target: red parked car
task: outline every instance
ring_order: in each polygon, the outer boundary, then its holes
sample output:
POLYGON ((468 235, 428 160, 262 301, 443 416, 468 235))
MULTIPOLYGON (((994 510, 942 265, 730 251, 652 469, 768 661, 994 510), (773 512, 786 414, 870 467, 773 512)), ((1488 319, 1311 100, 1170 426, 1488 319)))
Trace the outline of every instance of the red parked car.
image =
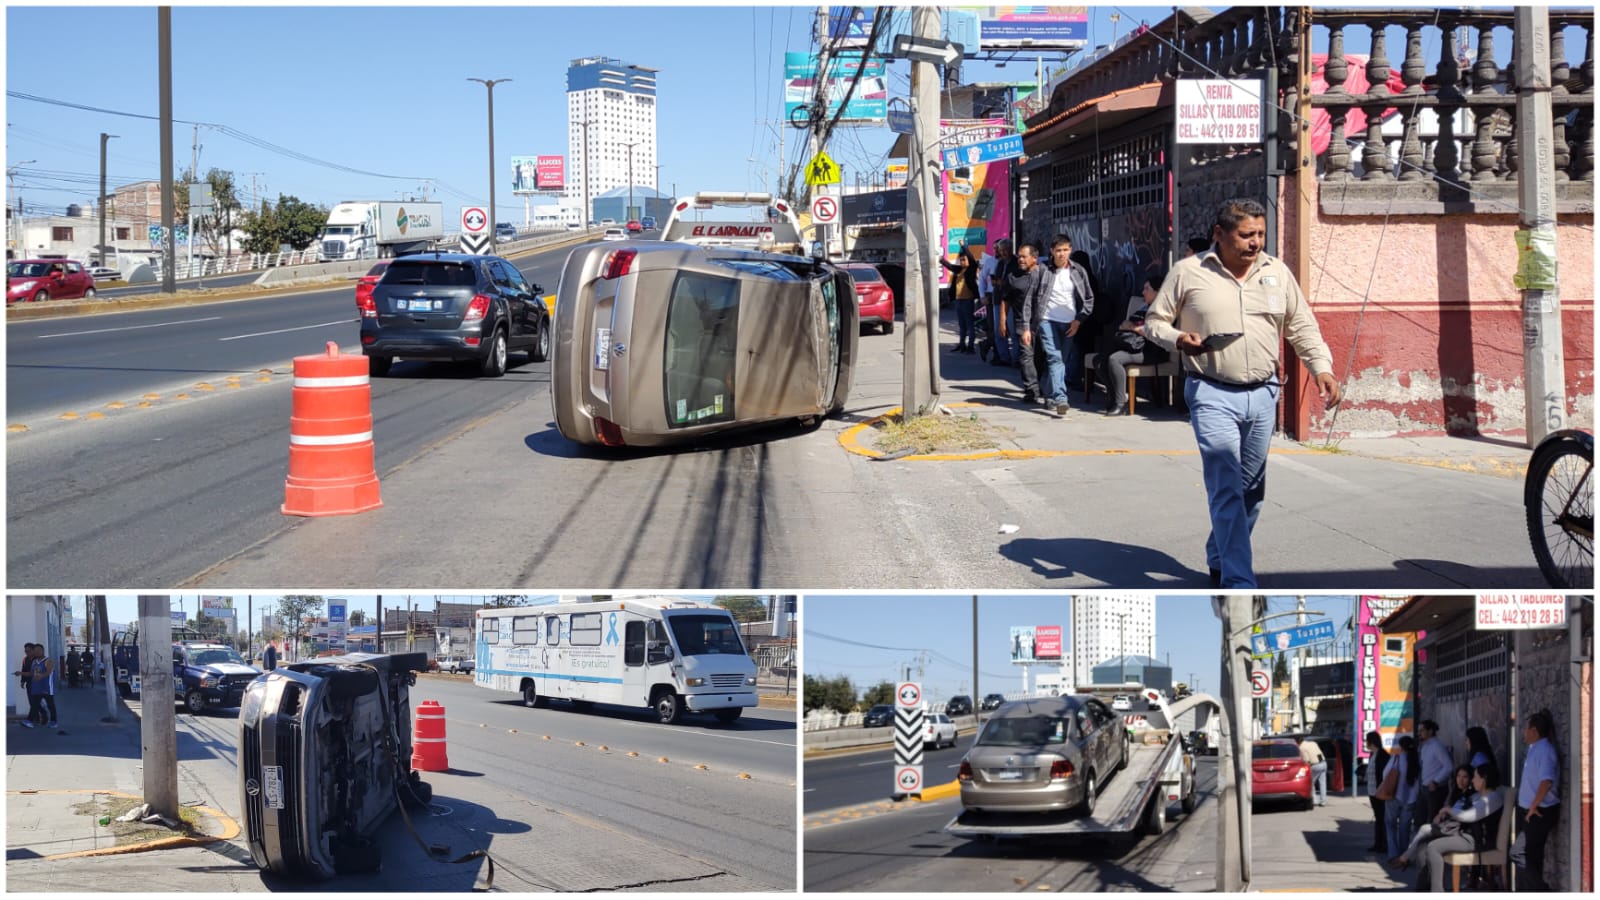
POLYGON ((638 220, 629 220, 626 224, 626 228, 628 232, 637 233, 643 231, 643 224, 638 220))
POLYGON ((891 334, 894 329, 895 304, 892 290, 877 269, 873 265, 857 263, 840 266, 854 279, 858 302, 859 320, 862 325, 877 324, 883 334, 891 334))
POLYGON ((1270 738, 1253 742, 1251 793, 1252 801, 1290 797, 1299 798, 1306 810, 1313 807, 1312 778, 1309 766, 1301 759, 1299 746, 1292 739, 1270 738))
POLYGON ((62 259, 38 259, 34 260, 15 260, 7 263, 7 305, 19 302, 36 302, 54 299, 93 298, 96 294, 93 276, 78 262, 62 259))
POLYGON ((377 317, 376 309, 372 301, 372 295, 374 286, 390 265, 390 260, 385 259, 379 261, 364 275, 358 281, 356 287, 356 301, 359 309, 364 317, 377 317))

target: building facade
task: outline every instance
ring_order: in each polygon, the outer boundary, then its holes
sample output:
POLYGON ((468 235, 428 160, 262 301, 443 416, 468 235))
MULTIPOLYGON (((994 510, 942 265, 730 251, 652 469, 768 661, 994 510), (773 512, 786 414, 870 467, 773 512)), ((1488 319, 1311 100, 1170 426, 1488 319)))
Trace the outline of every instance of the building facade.
POLYGON ((1094 683, 1093 670, 1102 663, 1128 655, 1154 656, 1156 643, 1155 604, 1154 594, 1131 593, 1117 596, 1087 595, 1073 595, 1071 607, 1071 635, 1072 657, 1070 663, 1074 685, 1094 683))
MULTIPOLYGON (((70 604, 66 598, 57 596, 15 596, 6 599, 5 627, 9 640, 7 650, 7 673, 20 672, 23 667, 22 648, 23 643, 43 643, 48 658, 60 659, 67 646, 65 629, 70 617, 70 604)), ((28 696, 19 676, 7 675, 6 704, 8 717, 26 713, 29 707, 28 696)))
POLYGON ((569 172, 563 196, 582 200, 583 207, 593 213, 593 200, 605 192, 632 184, 657 188, 657 145, 656 70, 606 57, 590 57, 572 60, 567 73, 569 172))

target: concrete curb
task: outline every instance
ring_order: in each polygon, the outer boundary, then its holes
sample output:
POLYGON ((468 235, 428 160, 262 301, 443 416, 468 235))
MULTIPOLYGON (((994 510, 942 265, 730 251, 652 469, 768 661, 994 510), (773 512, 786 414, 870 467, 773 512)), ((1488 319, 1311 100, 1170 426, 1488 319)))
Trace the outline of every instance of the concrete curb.
MULTIPOLYGON (((137 843, 108 848, 69 852, 41 857, 45 861, 52 861, 92 857, 132 854, 172 848, 200 846, 234 839, 242 832, 239 824, 224 813, 204 806, 187 807, 210 818, 220 826, 219 833, 194 836, 178 836, 159 838, 137 843)), ((8 791, 7 795, 100 795, 139 800, 139 795, 113 790, 71 789, 67 790, 26 790, 8 791)))

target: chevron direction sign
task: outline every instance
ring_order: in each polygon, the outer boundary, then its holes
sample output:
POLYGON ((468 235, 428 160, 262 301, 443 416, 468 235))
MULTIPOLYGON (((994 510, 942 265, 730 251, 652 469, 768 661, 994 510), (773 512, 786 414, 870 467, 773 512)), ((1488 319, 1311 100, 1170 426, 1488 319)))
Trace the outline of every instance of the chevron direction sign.
POLYGON ((895 797, 920 794, 923 786, 923 742, 925 723, 922 689, 920 683, 904 682, 896 687, 894 743, 894 787, 892 793, 895 797))

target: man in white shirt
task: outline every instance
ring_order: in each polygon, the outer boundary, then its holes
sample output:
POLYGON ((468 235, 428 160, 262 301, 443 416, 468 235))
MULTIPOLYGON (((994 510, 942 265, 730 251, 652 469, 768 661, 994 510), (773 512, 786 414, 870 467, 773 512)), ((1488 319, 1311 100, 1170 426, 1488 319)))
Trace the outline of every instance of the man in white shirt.
POLYGON ((1449 747, 1438 736, 1438 724, 1432 720, 1425 720, 1418 725, 1418 750, 1422 766, 1420 775, 1423 791, 1423 802, 1417 805, 1416 818, 1420 824, 1432 823, 1446 803, 1454 770, 1454 766, 1449 747))

